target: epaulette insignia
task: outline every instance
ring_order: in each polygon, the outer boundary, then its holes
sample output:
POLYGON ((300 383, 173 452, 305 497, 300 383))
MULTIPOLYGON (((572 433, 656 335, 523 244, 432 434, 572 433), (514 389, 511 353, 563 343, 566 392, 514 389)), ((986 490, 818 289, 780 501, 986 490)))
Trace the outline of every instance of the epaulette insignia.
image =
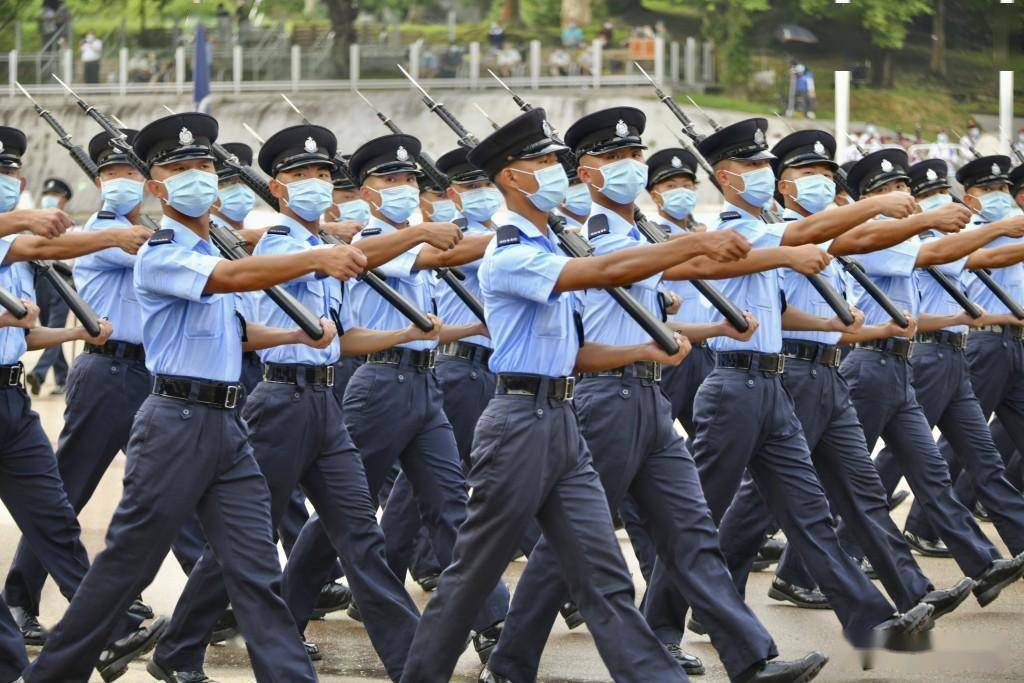
POLYGON ((104 211, 102 210, 97 212, 97 219, 106 219, 104 220, 115 219, 117 216, 116 212, 109 211, 104 211))
POLYGON ((742 217, 740 213, 736 211, 726 211, 719 214, 719 221, 726 221, 731 220, 738 219, 742 217))
POLYGON ((610 230, 609 222, 606 215, 600 214, 596 214, 587 221, 587 237, 592 240, 594 238, 609 234, 610 230))
POLYGON ((496 247, 502 247, 520 243, 520 237, 519 230, 513 225, 507 225, 499 228, 496 233, 497 241, 496 247))
POLYGON ((148 241, 148 244, 154 246, 173 242, 174 232, 172 229, 160 229, 153 234, 148 241))
POLYGON ((793 216, 784 216, 782 221, 788 222, 795 221, 799 220, 799 217, 793 216))
POLYGON ((290 227, 281 225, 283 226, 275 226, 271 228, 267 231, 268 234, 277 235, 290 235, 290 227))
POLYGON ((382 230, 380 227, 376 227, 372 228, 366 228, 361 231, 360 234, 361 237, 368 237, 377 235, 381 234, 382 230))

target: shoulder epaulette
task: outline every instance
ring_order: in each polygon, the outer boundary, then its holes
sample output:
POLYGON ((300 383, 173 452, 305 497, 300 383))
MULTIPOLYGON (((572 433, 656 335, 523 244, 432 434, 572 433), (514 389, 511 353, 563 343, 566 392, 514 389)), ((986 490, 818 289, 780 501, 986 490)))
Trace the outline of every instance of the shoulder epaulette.
POLYGON ((787 222, 800 220, 800 218, 795 216, 783 216, 783 221, 787 222))
POLYGON ((468 220, 464 217, 458 217, 453 222, 458 228, 459 226, 460 231, 465 232, 468 230, 468 220))
POLYGON ((274 226, 267 231, 268 234, 279 235, 290 235, 290 227, 286 226, 274 226))
POLYGON ((154 246, 173 242, 174 232, 172 229, 160 229, 153 234, 148 241, 148 244, 154 246))
POLYGON ((367 237, 381 234, 382 229, 378 227, 373 228, 366 228, 361 231, 360 234, 361 237, 367 237))
POLYGON ((513 225, 507 225, 499 228, 496 233, 497 239, 496 247, 502 247, 520 243, 520 237, 519 230, 513 225))
POLYGON ((742 216, 739 212, 735 211, 726 211, 719 214, 719 220, 724 221, 733 220, 741 218, 742 216))
POLYGON ((96 217, 98 219, 106 219, 104 220, 115 219, 117 216, 116 212, 109 211, 104 211, 102 210, 97 212, 96 217))
POLYGON ((587 224, 587 233, 588 239, 593 239, 610 233, 610 226, 607 216, 603 214, 595 214, 588 219, 587 224))

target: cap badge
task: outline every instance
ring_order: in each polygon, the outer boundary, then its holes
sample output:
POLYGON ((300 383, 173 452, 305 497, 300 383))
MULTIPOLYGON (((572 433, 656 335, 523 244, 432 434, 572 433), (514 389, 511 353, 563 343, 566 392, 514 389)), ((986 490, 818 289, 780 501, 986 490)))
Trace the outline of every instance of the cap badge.
POLYGON ((673 156, 671 160, 671 167, 678 169, 682 167, 682 162, 678 156, 673 156))
POLYGON ((403 146, 398 146, 396 153, 396 157, 398 161, 406 162, 409 158, 409 155, 407 151, 403 146))
POLYGON ((991 169, 993 175, 1000 175, 1001 171, 1000 167, 999 167, 998 163, 993 163, 991 169))
POLYGON ((629 130, 625 122, 621 119, 619 119, 616 124, 615 128, 616 136, 621 138, 625 137, 629 134, 629 130))
POLYGON ((304 143, 304 149, 306 152, 311 154, 317 152, 317 145, 312 137, 307 137, 304 143))
POLYGON ((929 181, 934 181, 938 179, 938 175, 934 169, 929 168, 926 172, 926 179, 929 181))
POLYGON ((813 148, 815 153, 821 156, 826 156, 826 151, 825 147, 819 139, 815 143, 813 148))
POLYGON ((543 118, 542 123, 542 131, 545 137, 551 138, 554 134, 553 128, 547 120, 543 118))
POLYGON ((763 132, 760 128, 756 128, 753 140, 755 144, 760 146, 765 145, 765 136, 763 132))
POLYGON ((0 153, 3 153, 4 149, 4 146, 1 140, 0 143, 0 153))
POLYGON ((194 137, 191 131, 186 127, 182 127, 179 132, 178 139, 180 145, 185 146, 193 144, 194 141, 194 137))
POLYGON ((894 167, 892 163, 887 159, 882 159, 880 166, 882 172, 887 173, 892 172, 894 167))

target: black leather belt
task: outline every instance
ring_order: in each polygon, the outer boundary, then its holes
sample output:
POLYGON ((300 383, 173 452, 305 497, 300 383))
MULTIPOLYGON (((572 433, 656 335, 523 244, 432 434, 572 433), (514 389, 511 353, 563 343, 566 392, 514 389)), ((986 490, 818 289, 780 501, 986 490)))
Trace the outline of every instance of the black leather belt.
POLYGON ((842 355, 838 346, 824 343, 800 340, 783 339, 783 355, 789 358, 804 360, 820 364, 832 368, 837 368, 840 364, 842 355))
POLYGON ((560 377, 556 378, 537 375, 513 374, 498 374, 496 394, 527 395, 533 396, 544 395, 551 399, 563 402, 571 400, 574 396, 576 377, 560 377))
POLYGON ((153 394, 176 399, 189 401, 222 408, 231 409, 236 407, 242 389, 241 385, 216 382, 210 382, 185 378, 157 375, 154 380, 153 394))
POLYGON ((944 330, 925 332, 916 335, 914 341, 920 343, 926 343, 943 344, 951 346, 956 349, 965 349, 967 340, 967 333, 957 333, 944 330))
POLYGON ((366 362, 376 364, 407 365, 417 368, 429 369, 435 366, 436 350, 387 349, 387 350, 377 352, 366 357, 366 362))
POLYGON ((477 344, 467 342, 458 341, 445 344, 439 347, 438 351, 441 355, 459 358, 486 364, 493 352, 493 349, 477 344))
POLYGON ((268 363, 263 365, 263 381, 273 383, 298 384, 300 377, 304 379, 306 384, 333 387, 335 380, 335 365, 329 365, 317 366, 297 364, 274 364, 268 363))
POLYGON ((857 343, 856 347, 887 353, 905 359, 909 358, 912 348, 912 342, 905 338, 891 337, 889 338, 866 341, 857 343))
POLYGON ((262 365, 262 362, 258 353, 254 351, 243 352, 243 364, 251 364, 262 365))
POLYGON ((974 332, 990 332, 1000 334, 1005 334, 1016 340, 1024 340, 1024 326, 995 324, 993 325, 988 325, 977 328, 974 332))
POLYGON ((0 390, 16 387, 21 387, 24 376, 24 367, 22 363, 10 365, 0 365, 0 390))
POLYGON ((781 354, 768 354, 752 352, 736 351, 718 353, 716 360, 716 368, 754 370, 774 374, 782 374, 785 364, 785 357, 781 354))
POLYGON ((662 378, 662 364, 651 361, 639 361, 630 365, 592 373, 584 373, 581 377, 619 377, 617 378, 630 377, 655 382, 660 382, 662 378))
POLYGON ((109 340, 104 345, 97 345, 86 342, 83 352, 134 361, 145 361, 145 353, 143 345, 113 340, 109 340))

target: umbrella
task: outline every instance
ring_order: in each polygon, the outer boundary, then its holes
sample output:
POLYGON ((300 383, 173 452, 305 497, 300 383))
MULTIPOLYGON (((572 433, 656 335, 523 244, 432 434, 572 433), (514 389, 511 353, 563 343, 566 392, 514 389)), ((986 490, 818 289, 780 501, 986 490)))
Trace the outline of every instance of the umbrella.
POLYGON ((789 43, 817 44, 819 40, 811 31, 803 27, 792 24, 786 24, 779 27, 775 33, 775 36, 780 42, 789 43))

